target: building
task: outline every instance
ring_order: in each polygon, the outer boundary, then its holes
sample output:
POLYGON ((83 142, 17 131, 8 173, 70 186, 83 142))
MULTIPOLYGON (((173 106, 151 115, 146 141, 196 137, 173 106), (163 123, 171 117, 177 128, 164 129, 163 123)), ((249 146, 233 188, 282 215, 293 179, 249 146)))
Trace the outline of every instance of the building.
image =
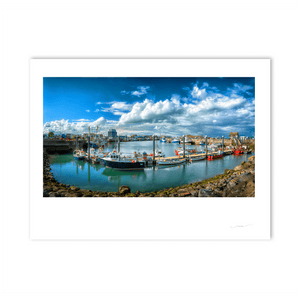
POLYGON ((229 137, 230 138, 237 138, 235 137, 239 138, 239 133, 237 132, 230 132, 229 137))
POLYGON ((117 137, 117 131, 114 129, 109 129, 108 132, 108 138, 112 138, 117 137))

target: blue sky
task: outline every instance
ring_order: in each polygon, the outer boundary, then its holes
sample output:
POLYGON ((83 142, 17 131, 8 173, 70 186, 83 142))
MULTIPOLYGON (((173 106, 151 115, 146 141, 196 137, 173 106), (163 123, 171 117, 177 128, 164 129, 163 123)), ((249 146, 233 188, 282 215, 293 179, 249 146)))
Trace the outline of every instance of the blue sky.
POLYGON ((77 133, 88 132, 88 125, 92 128, 99 126, 101 132, 106 133, 109 128, 115 128, 121 134, 167 134, 175 136, 186 134, 216 136, 228 136, 230 131, 237 131, 242 135, 255 136, 255 78, 227 78, 223 77, 213 78, 174 78, 89 78, 45 77, 43 84, 43 104, 44 132, 52 131, 56 132, 77 133))

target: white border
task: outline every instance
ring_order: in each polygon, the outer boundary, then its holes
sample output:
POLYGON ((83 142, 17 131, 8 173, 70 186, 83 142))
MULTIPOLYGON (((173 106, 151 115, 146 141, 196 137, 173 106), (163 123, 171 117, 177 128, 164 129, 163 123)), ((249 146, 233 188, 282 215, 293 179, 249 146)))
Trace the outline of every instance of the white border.
POLYGON ((30 238, 34 240, 176 240, 217 239, 270 239, 270 97, 270 59, 264 59, 31 59, 30 64, 31 72, 30 115, 30 238), (66 77, 74 77, 234 77, 255 77, 255 93, 256 115, 255 127, 256 139, 256 198, 251 198, 67 198, 42 198, 42 160, 43 96, 43 77, 66 77))

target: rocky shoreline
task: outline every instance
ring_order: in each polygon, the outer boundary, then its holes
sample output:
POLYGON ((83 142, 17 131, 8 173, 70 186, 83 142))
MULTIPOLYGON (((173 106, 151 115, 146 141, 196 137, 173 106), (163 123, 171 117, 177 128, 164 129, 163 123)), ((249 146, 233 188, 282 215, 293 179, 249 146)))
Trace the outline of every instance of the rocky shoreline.
POLYGON ((49 156, 44 150, 43 157, 43 196, 46 197, 255 197, 255 156, 249 157, 248 162, 243 162, 232 170, 226 169, 224 173, 208 179, 174 188, 170 188, 159 191, 144 193, 138 191, 134 193, 131 192, 130 187, 126 186, 121 186, 118 192, 106 192, 86 190, 73 186, 63 184, 56 181, 52 174, 49 160, 49 156))

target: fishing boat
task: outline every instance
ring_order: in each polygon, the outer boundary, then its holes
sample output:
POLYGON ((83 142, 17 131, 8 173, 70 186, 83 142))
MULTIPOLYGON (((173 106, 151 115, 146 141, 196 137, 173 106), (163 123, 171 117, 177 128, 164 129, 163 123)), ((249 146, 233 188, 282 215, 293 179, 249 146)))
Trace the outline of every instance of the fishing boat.
MULTIPOLYGON (((175 155, 183 155, 183 148, 181 147, 177 147, 179 148, 175 149, 175 155)), ((196 149, 186 149, 185 152, 186 155, 193 154, 197 153, 196 152, 196 149)))
POLYGON ((171 143, 175 143, 179 144, 181 142, 176 138, 174 138, 171 143))
POLYGON ((238 148, 233 150, 233 154, 236 155, 240 155, 244 154, 244 150, 243 147, 239 146, 238 148))
POLYGON ((167 160, 157 161, 158 165, 164 166, 167 165, 176 165, 181 164, 185 162, 185 159, 180 160, 176 160, 177 159, 173 160, 167 160))
POLYGON ((222 158, 224 153, 220 150, 219 149, 217 153, 210 153, 207 155, 207 159, 209 160, 213 160, 218 158, 222 158))
POLYGON ((93 164, 98 164, 103 163, 103 160, 102 159, 107 156, 103 153, 99 152, 95 153, 92 157, 92 160, 93 164))
POLYGON ((160 141, 160 142, 165 143, 166 143, 166 139, 164 138, 163 137, 160 141))
POLYGON ((204 159, 206 158, 204 154, 203 156, 193 157, 190 158, 190 162, 201 161, 202 160, 206 160, 204 159))
POLYGON ((86 155, 85 156, 85 152, 82 150, 75 150, 73 153, 73 155, 74 159, 79 160, 84 160, 86 155))
POLYGON ((165 157, 165 154, 160 150, 162 149, 157 149, 156 147, 155 152, 155 157, 165 157))
POLYGON ((109 153, 108 157, 106 157, 102 158, 103 161, 106 167, 111 168, 118 170, 140 170, 145 168, 145 163, 144 161, 140 161, 139 162, 137 158, 126 158, 121 156, 121 153, 116 153, 118 152, 114 151, 110 153, 109 153))
POLYGON ((206 144, 202 141, 198 144, 200 145, 204 145, 206 144))
MULTIPOLYGON (((178 149, 176 150, 175 148, 175 155, 183 155, 183 150, 182 149, 178 149)), ((188 155, 188 151, 186 150, 185 149, 185 154, 188 155)))
MULTIPOLYGON (((185 145, 191 145, 192 143, 192 142, 189 138, 185 137, 185 145)), ((183 144, 183 140, 181 140, 180 143, 183 144)))

